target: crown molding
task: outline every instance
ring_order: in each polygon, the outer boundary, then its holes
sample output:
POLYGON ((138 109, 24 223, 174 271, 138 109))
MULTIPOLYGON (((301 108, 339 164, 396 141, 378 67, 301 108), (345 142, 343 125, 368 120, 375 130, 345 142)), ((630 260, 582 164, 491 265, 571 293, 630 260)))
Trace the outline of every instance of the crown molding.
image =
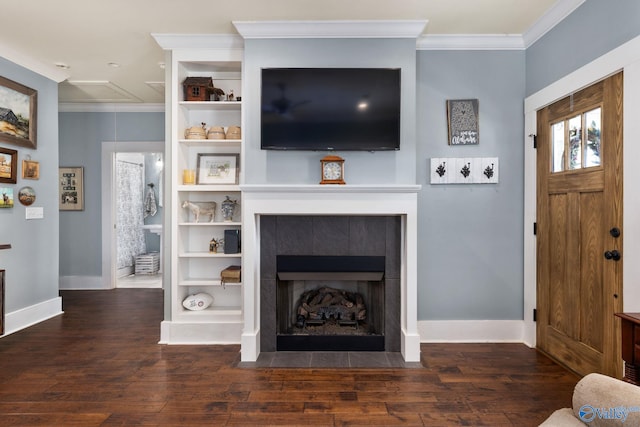
POLYGON ((372 20, 362 21, 338 20, 336 21, 233 21, 233 24, 241 36, 246 39, 300 38, 416 38, 425 30, 428 20, 372 20))
POLYGON ((152 112, 165 112, 165 103, 139 103, 135 104, 127 103, 58 103, 58 112, 65 113, 71 112, 75 113, 80 112, 97 112, 120 113, 132 113, 143 112, 147 113, 152 112))
POLYGON ((59 83, 69 78, 69 74, 53 65, 49 65, 44 63, 39 60, 19 52, 8 46, 4 43, 0 42, 0 57, 4 58, 7 60, 56 82, 59 83))
POLYGON ((490 35, 442 34, 431 34, 418 38, 417 43, 417 50, 524 50, 525 48, 522 36, 518 35, 504 35, 500 34, 490 35))
POLYGON ((237 35, 229 34, 171 34, 151 33, 151 35, 162 49, 166 50, 181 49, 241 49, 245 46, 243 38, 237 35))
POLYGON ((523 35, 523 37, 525 48, 528 48, 568 16, 587 0, 558 0, 553 6, 530 27, 523 35))

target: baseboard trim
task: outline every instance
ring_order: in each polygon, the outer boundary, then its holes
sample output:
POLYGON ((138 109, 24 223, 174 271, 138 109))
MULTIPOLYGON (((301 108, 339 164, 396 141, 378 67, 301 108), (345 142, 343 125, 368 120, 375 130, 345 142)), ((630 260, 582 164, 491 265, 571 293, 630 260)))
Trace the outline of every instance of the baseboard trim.
POLYGON ((182 322, 162 321, 160 327, 160 339, 159 344, 176 345, 220 345, 239 344, 243 326, 242 322, 232 322, 213 324, 209 323, 193 322, 192 323, 182 322))
POLYGON ((63 313, 62 308, 62 297, 57 297, 52 299, 5 314, 5 332, 4 336, 14 333, 63 313))
POLYGON ((59 289, 64 290, 100 290, 111 289, 104 284, 101 276, 59 276, 59 289))
POLYGON ((524 320, 441 320, 429 320, 427 321, 418 321, 418 330, 420 337, 421 343, 436 343, 440 342, 455 343, 489 343, 510 342, 525 343, 524 336, 524 320))

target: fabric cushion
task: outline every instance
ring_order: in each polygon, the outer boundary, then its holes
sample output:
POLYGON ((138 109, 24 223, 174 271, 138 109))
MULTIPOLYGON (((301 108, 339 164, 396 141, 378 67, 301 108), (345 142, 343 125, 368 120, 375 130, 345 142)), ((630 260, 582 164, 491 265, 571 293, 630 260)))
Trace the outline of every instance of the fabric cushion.
POLYGON ((613 426, 620 427, 623 423, 627 426, 640 426, 640 387, 631 384, 608 376, 592 373, 581 379, 575 387, 572 401, 574 414, 576 418, 593 427, 604 427, 613 426))
POLYGON ((575 416, 571 408, 564 408, 555 411, 552 415, 543 422, 539 427, 584 427, 585 424, 578 420, 575 416))

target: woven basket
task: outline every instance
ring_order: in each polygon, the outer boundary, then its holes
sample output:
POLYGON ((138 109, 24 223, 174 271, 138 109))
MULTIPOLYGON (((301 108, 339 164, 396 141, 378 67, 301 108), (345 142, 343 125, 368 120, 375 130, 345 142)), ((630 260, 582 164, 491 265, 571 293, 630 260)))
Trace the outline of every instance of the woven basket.
POLYGON ((226 138, 229 139, 241 139, 241 128, 238 126, 229 126, 229 127, 226 133, 226 138))
POLYGON ((195 126, 185 130, 185 138, 188 139, 206 139, 206 135, 205 130, 203 127, 195 126))
POLYGON ((224 139, 226 138, 225 134, 224 129, 223 127, 212 127, 208 130, 207 135, 207 139, 224 139))

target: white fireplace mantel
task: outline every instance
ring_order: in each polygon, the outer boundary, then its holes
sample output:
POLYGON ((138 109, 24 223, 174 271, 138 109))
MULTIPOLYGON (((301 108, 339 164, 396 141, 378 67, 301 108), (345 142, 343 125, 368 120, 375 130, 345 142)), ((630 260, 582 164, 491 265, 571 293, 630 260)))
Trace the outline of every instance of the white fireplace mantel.
POLYGON ((260 240, 260 215, 396 215, 401 217, 401 352, 406 362, 418 362, 420 358, 420 337, 417 330, 417 192, 421 189, 419 185, 242 185, 243 199, 242 209, 243 227, 243 277, 244 293, 243 297, 244 327, 241 339, 241 361, 256 362, 260 352, 260 240))

